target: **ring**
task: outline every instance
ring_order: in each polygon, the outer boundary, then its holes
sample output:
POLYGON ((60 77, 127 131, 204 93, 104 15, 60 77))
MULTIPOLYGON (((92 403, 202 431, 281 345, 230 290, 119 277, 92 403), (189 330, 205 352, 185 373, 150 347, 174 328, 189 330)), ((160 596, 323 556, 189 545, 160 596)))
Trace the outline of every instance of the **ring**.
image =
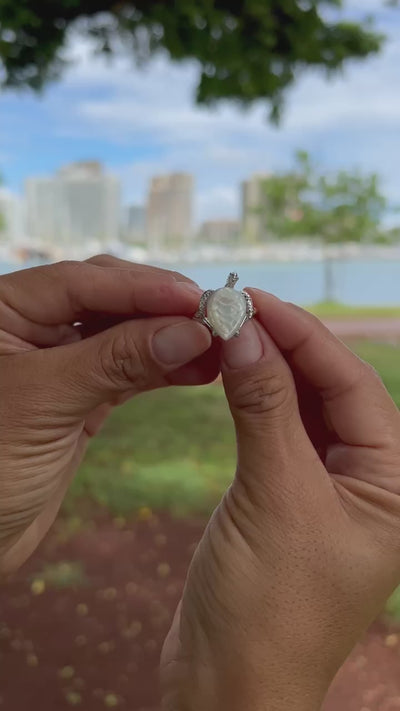
POLYGON ((194 318, 209 328, 214 336, 218 336, 225 341, 229 340, 233 337, 239 336, 241 329, 246 322, 253 318, 256 313, 251 296, 245 291, 239 291, 234 288, 239 280, 237 273, 230 273, 225 286, 217 290, 211 290, 204 292, 200 300, 199 308, 194 318))

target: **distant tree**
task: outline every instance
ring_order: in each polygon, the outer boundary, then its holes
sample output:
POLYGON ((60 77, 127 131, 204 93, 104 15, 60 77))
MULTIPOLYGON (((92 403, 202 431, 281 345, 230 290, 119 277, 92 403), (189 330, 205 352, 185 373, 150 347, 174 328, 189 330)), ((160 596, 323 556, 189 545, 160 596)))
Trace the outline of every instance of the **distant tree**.
POLYGON ((343 0, 43 0, 0 0, 0 75, 3 68, 3 85, 13 87, 30 87, 37 90, 60 75, 65 65, 62 51, 71 32, 75 29, 94 39, 97 50, 112 56, 124 42, 139 62, 145 61, 158 50, 164 49, 174 61, 197 59, 201 74, 197 92, 197 102, 209 104, 221 99, 231 99, 246 105, 260 99, 270 102, 272 118, 278 119, 285 91, 308 67, 324 68, 329 74, 341 69, 347 60, 366 57, 382 48, 383 38, 368 21, 356 23, 339 18, 343 0))
MULTIPOLYGON (((332 244, 348 242, 368 243, 388 243, 391 239, 389 233, 382 228, 382 220, 388 203, 381 192, 377 175, 365 175, 341 171, 326 176, 319 174, 306 152, 297 152, 294 170, 283 174, 272 175, 262 181, 263 205, 258 211, 265 222, 265 232, 281 239, 299 238, 319 240, 326 247, 332 244)), ((325 254, 325 300, 333 300, 333 283, 332 264, 327 248, 325 254)))
POLYGON ((400 226, 396 226, 388 230, 387 234, 385 236, 385 242, 391 244, 400 244, 400 226))

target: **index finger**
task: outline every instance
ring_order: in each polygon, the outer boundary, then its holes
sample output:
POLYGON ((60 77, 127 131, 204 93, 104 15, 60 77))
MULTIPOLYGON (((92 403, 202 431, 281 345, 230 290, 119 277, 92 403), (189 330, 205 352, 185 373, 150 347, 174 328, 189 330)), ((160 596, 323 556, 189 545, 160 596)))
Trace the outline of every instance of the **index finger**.
POLYGON ((269 294, 255 289, 250 289, 258 311, 257 317, 280 349, 284 352, 291 367, 299 372, 312 387, 317 391, 323 402, 330 424, 342 442, 354 446, 380 447, 385 445, 389 439, 399 435, 400 419, 399 411, 386 390, 381 380, 372 368, 359 358, 337 338, 314 316, 295 305, 284 302, 269 294))
POLYGON ((100 254, 86 260, 86 263, 93 264, 97 266, 129 269, 133 269, 139 274, 148 275, 152 274, 160 276, 169 276, 180 282, 185 282, 195 284, 193 280, 178 271, 165 269, 151 265, 135 263, 128 260, 115 257, 112 255, 104 254, 100 254))
POLYGON ((177 282, 171 274, 142 273, 138 274, 135 269, 102 267, 82 262, 62 262, 57 264, 43 266, 8 274, 0 278, 0 299, 18 314, 38 324, 55 325, 77 321, 87 312, 128 316, 136 314, 179 315, 193 315, 196 310, 201 293, 199 288, 192 284, 177 282))

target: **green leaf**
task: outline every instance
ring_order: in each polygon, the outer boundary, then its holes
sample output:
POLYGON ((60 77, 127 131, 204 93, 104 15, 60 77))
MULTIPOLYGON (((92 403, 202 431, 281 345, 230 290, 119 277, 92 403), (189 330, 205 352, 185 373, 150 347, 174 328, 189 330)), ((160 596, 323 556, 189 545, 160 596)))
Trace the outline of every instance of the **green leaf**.
POLYGON ((37 91, 60 76, 66 65, 63 55, 66 39, 77 20, 84 19, 81 31, 92 39, 95 51, 112 56, 118 53, 121 39, 140 65, 161 49, 166 50, 173 61, 193 59, 199 63, 200 75, 197 91, 197 102, 211 105, 223 98, 247 105, 262 99, 270 105, 270 119, 277 122, 281 116, 285 92, 308 67, 326 68, 331 75, 350 59, 367 57, 381 49, 384 39, 369 22, 349 23, 340 19, 340 0, 315 0, 311 3, 301 3, 297 0, 234 0, 135 0, 131 2, 106 0, 0 0, 0 59, 4 74, 3 85, 11 87, 29 87, 37 91), (337 8, 337 21, 326 20, 323 10, 327 3, 337 8))

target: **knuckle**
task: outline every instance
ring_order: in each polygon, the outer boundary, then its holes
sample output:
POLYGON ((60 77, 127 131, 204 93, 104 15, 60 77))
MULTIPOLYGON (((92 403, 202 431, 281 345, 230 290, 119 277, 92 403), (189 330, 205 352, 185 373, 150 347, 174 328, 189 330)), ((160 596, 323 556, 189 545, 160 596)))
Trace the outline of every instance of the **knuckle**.
POLYGON ((106 377, 110 381, 115 385, 122 388, 133 388, 138 391, 144 389, 148 378, 147 370, 145 360, 138 345, 135 341, 134 336, 130 333, 128 328, 123 328, 120 333, 113 335, 112 339, 104 346, 100 350, 99 357, 99 361, 102 372, 106 377))
POLYGON ((69 294, 72 286, 76 281, 80 280, 84 277, 86 272, 90 267, 84 263, 76 260, 64 260, 62 261, 50 266, 49 269, 54 269, 53 279, 56 277, 64 281, 69 294))
POLYGON ((77 260, 64 260, 59 262, 54 265, 58 271, 60 271, 66 274, 75 273, 77 270, 82 268, 83 263, 77 260))
POLYGON ((258 416, 269 415, 274 412, 285 413, 292 403, 293 395, 288 380, 283 373, 272 373, 267 375, 263 374, 247 377, 246 380, 239 382, 234 389, 233 398, 234 407, 249 414, 258 416))
POLYGON ((93 264, 99 266, 103 264, 107 263, 112 259, 111 255, 110 255, 106 253, 102 253, 93 256, 84 261, 88 264, 93 264))
POLYGON ((169 272, 166 273, 169 273, 176 281, 181 282, 194 282, 191 279, 178 271, 173 271, 169 272))

